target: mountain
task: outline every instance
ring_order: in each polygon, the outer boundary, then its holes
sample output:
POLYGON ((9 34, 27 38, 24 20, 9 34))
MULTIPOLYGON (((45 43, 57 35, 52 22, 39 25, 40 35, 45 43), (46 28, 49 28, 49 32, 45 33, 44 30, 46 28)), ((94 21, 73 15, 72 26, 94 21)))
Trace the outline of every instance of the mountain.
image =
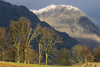
POLYGON ((93 49, 94 48, 99 46, 100 42, 100 37, 99 39, 100 33, 98 27, 95 26, 87 16, 85 16, 85 14, 79 9, 73 6, 69 5, 70 6, 66 5, 52 5, 54 4, 51 5, 46 7, 39 10, 29 10, 31 11, 37 15, 41 21, 45 21, 49 24, 55 29, 59 31, 68 33, 69 35, 70 36, 76 39, 81 43, 93 49))
POLYGON ((96 18, 89 17, 91 16, 86 15, 92 22, 95 26, 99 28, 100 31, 100 21, 95 19, 96 18))
POLYGON ((0 27, 8 27, 10 23, 10 20, 15 20, 16 21, 20 18, 18 17, 22 17, 22 16, 27 18, 31 20, 31 22, 34 22, 32 23, 34 26, 35 22, 40 22, 39 18, 33 13, 28 10, 29 9, 23 6, 21 6, 13 5, 7 2, 5 2, 1 0, 0 3, 0 27))
MULTIPOLYGON (((33 29, 34 28, 35 28, 39 22, 42 26, 47 27, 53 29, 50 25, 45 22, 40 21, 38 17, 32 12, 27 8, 25 6, 21 6, 13 5, 7 2, 5 2, 1 0, 0 1, 0 27, 6 27, 7 28, 9 26, 10 22, 10 20, 18 21, 20 17, 24 17, 31 20, 29 21, 33 24, 31 25, 33 29)), ((70 37, 67 33, 63 32, 56 31, 55 29, 54 29, 59 36, 62 37, 63 37, 63 44, 61 45, 57 45, 58 50, 59 49, 63 47, 65 48, 69 48, 69 49, 75 45, 80 43, 76 40, 70 37)))

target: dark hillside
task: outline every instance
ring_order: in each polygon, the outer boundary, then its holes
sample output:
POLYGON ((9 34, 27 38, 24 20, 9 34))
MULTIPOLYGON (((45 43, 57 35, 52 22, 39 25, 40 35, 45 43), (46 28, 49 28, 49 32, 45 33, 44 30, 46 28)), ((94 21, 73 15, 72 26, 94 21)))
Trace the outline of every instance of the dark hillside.
POLYGON ((20 17, 25 17, 29 19, 30 19, 30 20, 34 26, 35 25, 36 25, 37 22, 41 22, 40 21, 37 16, 33 13, 29 11, 29 9, 24 6, 21 6, 13 5, 7 2, 1 1, 0 2, 0 27, 8 27, 10 22, 10 20, 15 20, 16 22, 19 18, 20 17))

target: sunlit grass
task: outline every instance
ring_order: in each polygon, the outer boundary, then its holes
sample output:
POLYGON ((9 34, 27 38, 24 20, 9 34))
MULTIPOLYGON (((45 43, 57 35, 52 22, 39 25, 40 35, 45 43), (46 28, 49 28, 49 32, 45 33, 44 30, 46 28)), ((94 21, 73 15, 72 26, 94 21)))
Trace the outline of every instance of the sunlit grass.
POLYGON ((47 66, 45 65, 32 64, 28 64, 20 63, 8 62, 6 62, 0 61, 0 67, 84 67, 91 67, 92 64, 92 67, 97 66, 95 67, 100 67, 100 62, 97 63, 95 62, 88 63, 88 64, 88 66, 86 66, 87 65, 86 63, 85 66, 83 66, 85 65, 80 65, 68 66, 60 66, 48 65, 47 66))
POLYGON ((0 67, 81 67, 79 66, 59 66, 47 65, 48 66, 44 65, 32 64, 26 64, 20 63, 8 62, 4 62, 0 61, 0 67))

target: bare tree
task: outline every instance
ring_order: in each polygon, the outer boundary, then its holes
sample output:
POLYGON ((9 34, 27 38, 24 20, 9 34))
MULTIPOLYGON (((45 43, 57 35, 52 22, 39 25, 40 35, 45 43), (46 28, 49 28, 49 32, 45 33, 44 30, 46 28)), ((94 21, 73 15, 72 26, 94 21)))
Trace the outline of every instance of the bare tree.
MULTIPOLYGON (((7 30, 8 30, 8 34, 10 39, 11 39, 11 41, 15 47, 16 49, 16 54, 17 54, 16 58, 15 58, 17 63, 20 63, 20 48, 21 44, 24 44, 26 46, 24 47, 25 49, 24 48, 25 58, 24 63, 26 63, 26 58, 29 58, 29 57, 28 53, 29 49, 29 46, 32 40, 40 34, 37 32, 39 29, 40 28, 39 25, 34 29, 34 32, 33 29, 31 27, 30 20, 26 18, 22 17, 18 19, 20 20, 18 21, 12 21, 14 20, 11 21, 9 26, 7 30)), ((28 60, 27 62, 29 63, 29 59, 28 60)))
POLYGON ((71 65, 71 60, 72 62, 70 50, 66 49, 67 48, 64 48, 60 49, 57 53, 56 60, 56 64, 61 65, 65 65, 63 66, 67 65, 71 65))
MULTIPOLYGON (((25 54, 25 58, 24 63, 26 63, 26 60, 28 57, 29 58, 29 54, 28 55, 29 51, 29 46, 32 40, 38 36, 40 34, 39 31, 41 27, 40 28, 40 24, 37 24, 37 26, 33 31, 31 27, 30 28, 30 23, 27 27, 26 25, 26 28, 24 32, 23 41, 24 44, 25 42, 25 48, 24 52, 25 54)), ((28 64, 29 63, 29 59, 28 58, 28 64)))
POLYGON ((78 44, 79 45, 75 45, 74 48, 73 46, 71 50, 72 54, 73 60, 78 63, 82 63, 83 61, 83 54, 81 53, 82 45, 78 44))
POLYGON ((47 62, 49 54, 51 50, 51 47, 52 49, 54 45, 58 43, 62 43, 62 38, 61 38, 56 34, 54 30, 49 28, 43 27, 40 31, 42 35, 41 36, 40 41, 43 45, 43 48, 45 52, 46 58, 46 64, 47 66, 47 62))
POLYGON ((88 61, 89 56, 91 55, 91 51, 90 48, 86 47, 87 46, 82 46, 81 51, 82 55, 83 54, 85 61, 86 64, 88 61))

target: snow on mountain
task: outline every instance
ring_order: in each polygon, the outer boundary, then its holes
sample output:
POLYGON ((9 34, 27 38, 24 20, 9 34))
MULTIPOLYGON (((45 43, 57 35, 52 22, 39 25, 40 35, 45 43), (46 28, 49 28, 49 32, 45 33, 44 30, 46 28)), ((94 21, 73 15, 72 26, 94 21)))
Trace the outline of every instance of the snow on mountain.
POLYGON ((49 12, 49 11, 58 7, 59 8, 63 8, 64 7, 68 10, 74 9, 75 10, 79 10, 79 9, 73 6, 69 5, 56 5, 52 4, 44 8, 37 10, 29 10, 36 14, 40 14, 44 12, 49 12))
POLYGON ((67 10, 72 10, 70 9, 79 10, 78 8, 70 5, 58 5, 59 8, 59 6, 62 7, 66 7, 67 10))
POLYGON ((57 6, 53 4, 51 5, 46 7, 39 10, 29 10, 35 13, 37 13, 48 12, 48 11, 57 7, 57 6))

